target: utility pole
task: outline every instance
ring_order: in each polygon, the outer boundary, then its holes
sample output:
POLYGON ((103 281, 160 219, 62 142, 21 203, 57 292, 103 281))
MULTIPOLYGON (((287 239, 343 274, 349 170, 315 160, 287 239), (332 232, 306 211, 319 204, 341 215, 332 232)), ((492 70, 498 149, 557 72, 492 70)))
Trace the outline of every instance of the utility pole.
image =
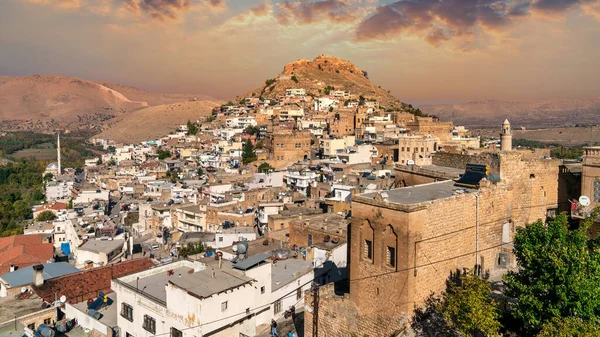
POLYGON ((311 291, 313 295, 313 327, 312 336, 314 337, 318 337, 318 320, 319 298, 319 285, 315 282, 313 282, 311 286, 311 291))

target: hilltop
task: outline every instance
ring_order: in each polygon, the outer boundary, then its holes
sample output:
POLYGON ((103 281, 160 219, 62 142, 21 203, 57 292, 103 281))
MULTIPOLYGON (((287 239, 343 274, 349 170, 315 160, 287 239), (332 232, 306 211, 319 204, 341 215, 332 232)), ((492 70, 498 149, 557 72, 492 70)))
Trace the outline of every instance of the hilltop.
POLYGON ((423 105, 419 107, 424 113, 437 116, 443 120, 452 120, 456 125, 477 126, 488 126, 497 125, 505 119, 509 119, 513 126, 535 127, 570 126, 596 124, 600 124, 600 97, 586 98, 510 101, 494 100, 475 101, 459 104, 423 105))
POLYGON ((253 97, 274 98, 285 94, 285 89, 296 88, 305 89, 307 94, 318 96, 323 95, 328 86, 339 90, 343 90, 359 96, 361 95, 368 99, 373 98, 378 100, 383 107, 400 106, 400 102, 386 90, 372 83, 368 77, 368 73, 350 62, 336 57, 321 55, 312 60, 300 59, 286 65, 281 73, 272 79, 268 79, 260 86, 239 97, 253 97))
MULTIPOLYGON (((0 76, 0 130, 25 130, 46 132, 58 129, 79 130, 100 130, 119 121, 135 111, 153 106, 197 99, 203 99, 207 96, 153 93, 136 88, 108 82, 96 82, 73 77, 54 75, 33 75, 29 76, 0 76)), ((139 113, 135 115, 144 118, 139 113)))

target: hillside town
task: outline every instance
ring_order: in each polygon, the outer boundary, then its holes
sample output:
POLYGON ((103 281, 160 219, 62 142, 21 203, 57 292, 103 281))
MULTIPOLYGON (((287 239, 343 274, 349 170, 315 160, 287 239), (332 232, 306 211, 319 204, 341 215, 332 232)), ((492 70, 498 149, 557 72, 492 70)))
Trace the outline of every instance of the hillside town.
POLYGON ((321 95, 307 94, 303 88, 290 88, 278 98, 245 97, 214 109, 212 115, 189 121, 164 137, 126 145, 107 138, 91 138, 90 143, 105 150, 104 154, 85 160, 84 170, 62 167, 58 134, 58 160, 45 167, 45 202, 34 209, 34 220, 25 226, 24 234, 0 239, 0 324, 0 336, 18 336, 43 326, 71 336, 124 337, 271 336, 274 327, 280 336, 396 336, 407 328, 415 310, 425 304, 429 294, 444 291, 450 274, 467 268, 499 285, 504 274, 517 268, 513 240, 517 229, 533 222, 555 218, 565 210, 575 219, 585 219, 600 201, 600 148, 586 147, 583 162, 553 159, 548 150, 512 147, 512 129, 508 119, 498 125, 498 139, 484 141, 463 127, 425 115, 411 106, 387 109, 374 99, 328 86, 321 95))

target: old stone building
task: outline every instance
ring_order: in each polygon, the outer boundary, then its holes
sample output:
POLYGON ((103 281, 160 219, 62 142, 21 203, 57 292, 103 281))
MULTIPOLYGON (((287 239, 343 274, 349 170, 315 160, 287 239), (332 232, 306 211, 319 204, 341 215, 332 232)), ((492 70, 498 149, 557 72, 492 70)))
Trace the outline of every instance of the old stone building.
POLYGON ((265 146, 269 152, 269 160, 272 166, 276 167, 284 167, 304 159, 310 158, 311 148, 311 134, 307 131, 276 131, 267 133, 265 140, 265 146))
POLYGON ((442 122, 438 120, 433 117, 417 117, 412 121, 406 122, 405 126, 410 132, 414 134, 429 134, 437 137, 443 142, 447 141, 452 137, 453 123, 451 122, 442 122))
MULTIPOLYGON (((438 293, 444 290, 447 278, 457 270, 478 268, 495 279, 516 265, 512 254, 512 240, 516 228, 555 213, 567 201, 560 198, 563 185, 559 183, 561 161, 555 160, 522 158, 518 152, 504 151, 487 158, 496 160, 498 174, 487 175, 491 180, 483 179, 480 188, 465 188, 456 186, 454 181, 443 181, 410 187, 357 195, 352 198, 352 222, 350 228, 350 295, 338 296, 331 289, 323 287, 319 302, 319 332, 327 336, 369 335, 374 336, 388 336, 402 327, 431 292, 438 293)), ((305 317, 305 336, 312 336, 312 308, 305 317)), ((310 296, 306 305, 312 305, 310 296)))
POLYGON ((436 151, 437 151, 440 144, 440 140, 438 137, 429 135, 403 135, 398 138, 398 153, 397 160, 400 164, 425 165, 431 164, 431 154, 436 151))

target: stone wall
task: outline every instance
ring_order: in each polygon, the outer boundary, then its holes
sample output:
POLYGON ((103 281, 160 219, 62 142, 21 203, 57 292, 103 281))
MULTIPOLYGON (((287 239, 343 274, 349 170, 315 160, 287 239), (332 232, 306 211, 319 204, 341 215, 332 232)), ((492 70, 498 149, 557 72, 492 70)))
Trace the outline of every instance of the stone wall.
MULTIPOLYGON (((334 293, 334 284, 329 284, 319 288, 318 329, 319 336, 334 337, 366 336, 377 337, 385 337, 392 336, 393 333, 403 330, 409 320, 404 316, 394 316, 363 313, 359 309, 350 299, 348 294, 339 296, 334 293)), ((314 312, 313 303, 313 295, 310 291, 305 293, 305 308, 309 308, 304 313, 304 337, 313 337, 313 316, 314 312)))
POLYGON ((459 154, 442 152, 438 152, 432 155, 432 164, 439 166, 450 167, 460 169, 464 169, 467 164, 481 164, 488 165, 490 173, 498 174, 500 169, 500 159, 498 153, 483 153, 471 155, 465 154, 459 154))

